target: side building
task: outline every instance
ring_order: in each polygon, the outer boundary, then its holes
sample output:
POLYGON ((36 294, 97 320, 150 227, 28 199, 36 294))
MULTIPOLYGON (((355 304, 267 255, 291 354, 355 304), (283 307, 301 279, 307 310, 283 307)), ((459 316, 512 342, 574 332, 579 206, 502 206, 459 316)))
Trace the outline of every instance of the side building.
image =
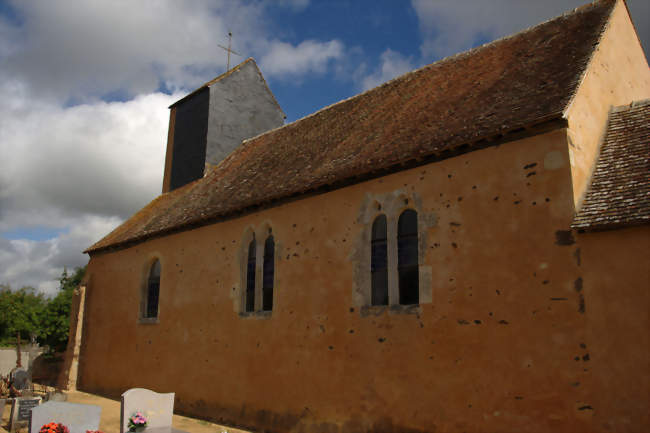
MULTIPOLYGON (((133 386, 176 393, 176 407, 180 412, 216 422, 267 432, 306 432, 557 431, 640 431, 650 428, 648 317, 650 186, 647 161, 650 154, 650 71, 624 1, 598 1, 517 34, 426 66, 282 127, 283 114, 268 91, 254 92, 267 101, 266 122, 254 128, 219 128, 240 131, 231 141, 200 132, 198 140, 237 143, 222 161, 206 159, 211 144, 199 145, 191 160, 198 170, 174 185, 170 159, 176 161, 180 105, 172 106, 164 193, 90 248, 76 385, 86 391, 115 397, 133 386)), ((207 111, 217 122, 238 113, 236 124, 258 105, 225 109, 211 99, 207 111)), ((209 86, 243 86, 242 65, 209 86)), ((249 76, 265 88, 261 73, 249 76)))

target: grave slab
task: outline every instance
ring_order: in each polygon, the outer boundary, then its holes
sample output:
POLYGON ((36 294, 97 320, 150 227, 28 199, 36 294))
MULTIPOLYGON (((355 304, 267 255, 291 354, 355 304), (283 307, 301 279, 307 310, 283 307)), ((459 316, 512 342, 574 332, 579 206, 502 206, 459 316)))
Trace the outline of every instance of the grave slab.
POLYGON ((101 407, 95 405, 79 404, 53 401, 49 401, 31 410, 29 433, 38 433, 41 427, 46 424, 52 422, 61 423, 68 427, 71 433, 84 433, 88 430, 98 430, 100 421, 101 411, 101 407))

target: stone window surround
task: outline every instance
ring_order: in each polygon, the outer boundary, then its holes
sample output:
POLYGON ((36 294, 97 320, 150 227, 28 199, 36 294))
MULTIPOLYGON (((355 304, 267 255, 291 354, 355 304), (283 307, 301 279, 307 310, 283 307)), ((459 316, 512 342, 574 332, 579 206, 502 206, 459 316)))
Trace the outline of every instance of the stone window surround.
POLYGON ((431 267, 425 265, 424 256, 427 246, 426 234, 429 228, 436 225, 438 219, 433 215, 428 215, 423 212, 421 200, 417 193, 399 189, 392 192, 381 194, 366 194, 359 213, 359 221, 363 226, 360 240, 354 255, 357 262, 356 279, 357 286, 353 298, 362 315, 371 314, 380 314, 387 310, 392 313, 416 314, 420 312, 420 305, 432 302, 431 277, 431 267), (411 305, 400 305, 399 299, 398 250, 397 241, 399 216, 407 209, 411 209, 418 213, 418 266, 419 288, 419 303, 411 305), (387 222, 388 299, 388 305, 379 305, 375 306, 371 304, 371 254, 372 226, 376 218, 382 214, 386 215, 387 222))
POLYGON ((273 231, 270 223, 266 222, 261 224, 256 228, 251 225, 246 228, 241 239, 241 247, 239 255, 240 269, 240 282, 239 313, 240 317, 246 317, 269 318, 272 316, 272 310, 266 311, 262 310, 263 304, 263 273, 264 249, 266 240, 269 236, 273 236, 275 241, 274 260, 273 295, 273 310, 277 306, 277 283, 278 241, 273 231), (255 240, 256 249, 255 260, 255 292, 254 311, 246 311, 246 298, 248 255, 249 245, 254 238, 255 240))
POLYGON ((149 255, 142 265, 140 289, 139 309, 138 324, 147 324, 152 325, 160 323, 161 305, 161 300, 163 276, 163 271, 165 267, 164 261, 160 253, 156 252, 149 255), (157 317, 146 317, 147 302, 148 296, 148 285, 151 268, 153 264, 157 259, 160 263, 161 271, 159 289, 157 317))

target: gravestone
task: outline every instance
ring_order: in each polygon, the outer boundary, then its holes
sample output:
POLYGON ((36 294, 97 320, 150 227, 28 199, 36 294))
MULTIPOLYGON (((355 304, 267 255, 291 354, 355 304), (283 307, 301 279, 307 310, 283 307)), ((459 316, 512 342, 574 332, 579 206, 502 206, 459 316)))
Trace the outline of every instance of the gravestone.
POLYGON ((100 421, 101 411, 101 407, 95 405, 79 404, 63 402, 48 401, 32 410, 29 426, 29 433, 38 433, 41 427, 46 424, 52 422, 60 423, 68 427, 71 433, 86 433, 87 430, 98 430, 100 421))
POLYGON ((128 418, 137 412, 142 412, 148 421, 147 428, 168 427, 172 427, 172 421, 174 402, 174 393, 168 393, 164 394, 141 388, 136 388, 125 391, 121 397, 121 416, 120 433, 128 432, 128 418))
POLYGON ((12 386, 18 390, 24 390, 29 389, 30 385, 30 378, 28 372, 22 368, 17 368, 12 375, 12 386))
POLYGON ((67 394, 57 391, 48 391, 46 395, 46 399, 47 401, 60 402, 66 402, 67 400, 67 394))
POLYGON ((38 406, 41 402, 41 397, 18 397, 13 400, 10 415, 10 432, 14 432, 19 428, 27 426, 30 419, 32 409, 38 406))

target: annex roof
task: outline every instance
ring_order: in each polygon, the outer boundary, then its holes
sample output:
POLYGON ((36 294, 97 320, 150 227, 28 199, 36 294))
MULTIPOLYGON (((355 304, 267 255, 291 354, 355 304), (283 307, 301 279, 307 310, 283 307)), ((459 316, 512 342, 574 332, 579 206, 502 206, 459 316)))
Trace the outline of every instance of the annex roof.
POLYGON ((610 114, 606 133, 590 184, 581 207, 572 224, 572 228, 583 230, 600 230, 632 225, 642 224, 650 222, 650 99, 613 109, 610 114))
POLYGON ((602 0, 588 5, 514 35, 439 61, 392 80, 378 87, 320 110, 304 118, 245 141, 217 166, 207 172, 203 178, 159 197, 89 249, 90 253, 112 248, 122 248, 152 237, 189 229, 229 218, 308 193, 321 192, 407 168, 414 162, 440 159, 489 145, 489 139, 562 118, 581 80, 615 4, 614 0, 602 0))

